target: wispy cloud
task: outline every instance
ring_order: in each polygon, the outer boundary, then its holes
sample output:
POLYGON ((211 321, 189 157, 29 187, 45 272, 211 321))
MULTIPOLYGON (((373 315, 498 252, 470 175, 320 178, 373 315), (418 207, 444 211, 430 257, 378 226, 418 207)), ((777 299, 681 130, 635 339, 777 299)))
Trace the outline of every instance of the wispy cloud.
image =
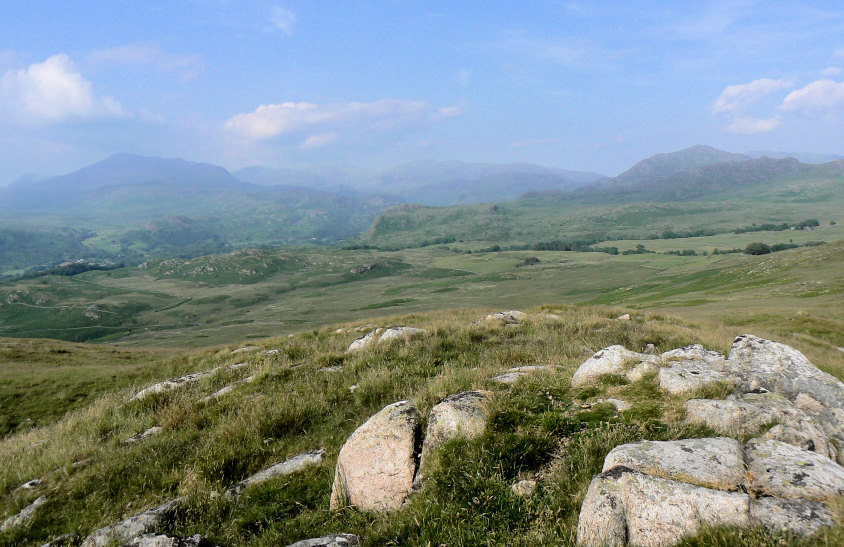
POLYGON ((126 114, 119 102, 110 96, 97 96, 94 92, 92 84, 79 73, 74 64, 66 54, 58 54, 50 57, 42 63, 35 63, 24 69, 6 71, 0 79, 0 113, 19 123, 40 125, 75 120, 122 117, 126 114))
POLYGON ((294 26, 296 22, 296 17, 295 13, 283 7, 275 5, 271 9, 270 20, 274 27, 282 31, 290 38, 293 34, 294 26))
POLYGON ((837 76, 842 74, 842 69, 837 67, 827 67, 821 71, 821 75, 827 77, 837 76))
POLYGON ((382 131, 409 125, 425 125, 462 114, 460 107, 437 108, 427 102, 390 98, 368 103, 351 102, 322 105, 304 102, 260 105, 254 112, 235 115, 224 124, 226 129, 248 141, 264 140, 281 135, 304 135, 303 146, 311 147, 335 141, 341 132, 382 131))
POLYGON ((149 65, 166 72, 179 72, 183 77, 190 78, 194 77, 198 74, 203 62, 199 55, 174 54, 166 51, 159 45, 154 43, 138 42, 115 47, 97 50, 89 54, 86 59, 89 64, 149 65))
POLYGON ((727 86, 716 101, 712 108, 714 113, 733 112, 741 110, 778 90, 793 87, 793 83, 790 80, 762 78, 746 84, 733 85, 727 86))
POLYGON ((839 82, 829 79, 822 79, 813 82, 800 89, 792 91, 784 100, 779 109, 786 112, 794 112, 817 117, 831 117, 844 112, 844 82, 839 82))
POLYGON ((779 117, 775 117, 767 119, 762 119, 747 117, 738 117, 729 125, 728 130, 733 133, 748 135, 761 133, 771 131, 780 125, 781 121, 779 117))

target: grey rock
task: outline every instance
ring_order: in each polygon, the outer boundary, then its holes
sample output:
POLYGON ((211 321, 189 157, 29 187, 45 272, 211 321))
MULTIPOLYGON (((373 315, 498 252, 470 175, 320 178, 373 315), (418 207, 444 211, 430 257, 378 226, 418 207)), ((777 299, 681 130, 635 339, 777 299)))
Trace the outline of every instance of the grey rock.
POLYGON ((0 533, 8 529, 26 524, 30 522, 36 510, 42 505, 47 502, 47 496, 40 496, 29 505, 25 507, 18 513, 4 520, 0 526, 0 533))
POLYGON ((153 532, 175 513, 178 508, 183 502, 183 498, 176 498, 154 508, 149 509, 115 524, 98 529, 86 538, 81 547, 105 547, 117 543, 129 541, 136 537, 153 532))
POLYGON ((491 378, 495 381, 506 384, 513 384, 521 378, 528 375, 538 372, 552 372, 557 368, 556 366, 540 365, 530 365, 511 368, 504 374, 491 378))
POLYGON ((262 348, 259 346, 251 345, 249 346, 242 347, 234 350, 230 353, 235 354, 244 353, 259 350, 262 348))
POLYGON ((35 488, 42 483, 41 479, 36 478, 26 482, 18 487, 17 490, 30 490, 35 488))
POLYGON ((726 382, 733 385, 738 381, 733 375, 711 369, 708 363, 702 360, 683 360, 674 362, 670 366, 659 369, 659 380, 660 388, 675 395, 694 391, 719 382, 726 382))
POLYGON ((207 396, 199 400, 202 402, 207 402, 214 399, 221 397, 233 391, 235 387, 232 385, 228 385, 207 396))
POLYGON ((123 441, 124 444, 131 444, 139 442, 144 439, 158 434, 164 429, 160 426, 153 426, 146 430, 138 433, 128 438, 123 441))
POLYGON ((516 495, 524 498, 528 498, 533 495, 537 487, 537 481, 529 479, 525 479, 518 482, 512 485, 511 489, 516 495))
POLYGON ((68 533, 55 538, 52 540, 42 545, 41 547, 71 547, 79 544, 82 538, 76 533, 68 533))
POLYGON ((697 360, 703 361, 708 363, 722 361, 725 359, 724 355, 716 352, 707 350, 700 344, 694 344, 681 348, 675 349, 662 353, 660 356, 663 362, 674 361, 697 360))
POLYGON ((378 344, 397 339, 405 338, 424 333, 423 329, 413 327, 399 326, 398 327, 378 328, 358 339, 352 342, 345 352, 349 353, 361 350, 374 343, 378 344))
POLYGON ((687 422, 705 424, 724 434, 743 436, 754 436, 773 423, 777 423, 763 434, 764 438, 779 440, 817 453, 840 462, 841 454, 824 424, 812 416, 796 407, 787 398, 769 392, 764 393, 747 393, 738 397, 730 396, 726 400, 692 399, 684 404, 687 422))
POLYGON ((164 534, 145 534, 134 538, 128 542, 123 544, 121 547, 218 547, 206 538, 198 534, 190 537, 184 537, 172 536, 164 534))
POLYGON ((340 533, 342 534, 334 534, 322 537, 303 540, 287 546, 288 547, 357 547, 361 544, 358 536, 351 534, 340 533))
POLYGON ((747 526, 750 521, 750 500, 747 494, 736 492, 726 492, 667 479, 652 477, 623 468, 617 468, 596 477, 591 483, 581 510, 578 526, 578 545, 609 545, 669 545, 675 543, 684 535, 693 534, 703 525, 722 525, 747 526))
POLYGON ((508 324, 515 325, 519 324, 527 317, 526 313, 516 310, 509 310, 487 315, 481 321, 493 321, 508 324))
POLYGON ((267 481, 273 478, 290 474, 301 470, 309 466, 319 465, 325 459, 325 449, 321 449, 313 451, 299 454, 259 472, 239 482, 226 490, 224 496, 233 499, 240 495, 241 492, 252 485, 267 481))
POLYGON ((732 438, 719 438, 691 439, 672 441, 642 441, 615 447, 605 458, 603 469, 604 474, 616 468, 624 468, 657 477, 676 480, 697 485, 724 490, 738 490, 743 486, 745 469, 743 445, 732 438))
POLYGON ((330 504, 332 509, 349 504, 365 511, 385 512, 399 509, 412 491, 414 478, 417 470, 417 459, 421 431, 419 411, 408 401, 400 401, 387 406, 356 429, 343 446, 338 457, 330 504))
POLYGON ((572 378, 572 386, 579 387, 596 382, 601 375, 608 374, 626 375, 629 371, 634 370, 636 366, 642 363, 656 364, 659 360, 657 356, 633 352, 620 345, 612 345, 597 352, 579 366, 572 378))
POLYGON ((602 398, 595 400, 595 404, 600 404, 604 403, 607 404, 611 404, 619 411, 625 411, 631 409, 631 404, 628 402, 620 399, 612 398, 602 398))
POLYGON ((794 402, 799 394, 806 394, 822 404, 826 408, 844 410, 844 384, 831 375, 824 372, 812 365, 802 353, 786 345, 747 334, 738 337, 734 340, 727 363, 733 372, 745 379, 742 390, 749 391, 761 387, 784 396, 794 402))
POLYGON ((836 525, 835 519, 829 509, 821 503, 808 500, 787 499, 765 497, 751 500, 750 511, 751 525, 759 525, 777 531, 783 531, 795 533, 807 536, 813 534, 823 527, 836 525))
POLYGON ((431 409, 422 450, 420 468, 424 466, 426 460, 434 450, 454 438, 475 438, 484 432, 487 422, 487 406, 491 393, 487 391, 465 391, 456 394, 450 395, 431 409))
POLYGON ((828 458, 788 444, 781 441, 754 439, 747 444, 745 455, 748 466, 748 486, 758 494, 786 498, 798 498, 822 501, 844 495, 844 468, 828 458))

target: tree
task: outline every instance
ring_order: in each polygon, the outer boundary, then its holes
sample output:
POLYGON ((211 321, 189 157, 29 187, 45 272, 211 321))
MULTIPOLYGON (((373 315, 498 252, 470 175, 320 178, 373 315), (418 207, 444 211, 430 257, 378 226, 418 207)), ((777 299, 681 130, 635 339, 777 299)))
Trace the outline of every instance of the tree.
POLYGON ((769 245, 759 242, 755 242, 747 245, 744 251, 745 254, 752 255, 759 255, 768 254, 772 252, 771 248, 769 245))

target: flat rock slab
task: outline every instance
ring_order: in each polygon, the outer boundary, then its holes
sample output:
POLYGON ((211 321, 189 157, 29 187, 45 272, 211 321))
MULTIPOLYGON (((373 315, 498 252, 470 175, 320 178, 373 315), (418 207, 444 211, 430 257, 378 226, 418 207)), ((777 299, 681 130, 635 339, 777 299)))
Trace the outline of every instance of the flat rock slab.
POLYGON ((346 351, 348 353, 358 351, 363 349, 374 343, 380 344, 389 341, 413 336, 424 333, 424 329, 402 326, 397 327, 383 328, 378 328, 358 339, 352 342, 346 351))
POLYGON ((155 532, 158 527, 174 514, 174 513, 183 502, 183 498, 176 498, 161 505, 128 518, 118 523, 98 529, 86 538, 82 543, 82 547, 104 547, 129 541, 139 536, 155 532))
MULTIPOLYGON (((620 345, 613 345, 598 351, 583 363, 574 374, 571 381, 573 387, 580 387, 597 382, 600 376, 607 374, 613 374, 625 376, 629 372, 635 369, 637 365, 644 363, 656 364, 659 360, 657 356, 634 352, 627 349, 620 345)), ((645 372, 639 369, 639 377, 645 372)))
POLYGON ((616 468, 611 471, 597 476, 590 485, 580 513, 577 535, 578 544, 589 546, 620 546, 628 544, 646 546, 669 545, 675 543, 685 535, 694 534, 702 525, 721 525, 748 526, 750 522, 750 498, 746 493, 728 492, 696 486, 673 480, 653 477, 622 468, 616 468))
POLYGON ((40 496, 29 505, 25 507, 18 513, 4 520, 0 526, 0 532, 4 531, 11 528, 27 524, 32 518, 36 510, 42 505, 47 502, 47 496, 40 496))
POLYGON ((431 409, 422 450, 422 456, 420 467, 432 451, 455 438, 475 438, 484 432, 487 422, 487 406, 491 393, 487 391, 472 390, 450 395, 431 409))
POLYGON ((671 394, 680 394, 698 390, 707 386, 723 382, 733 385, 737 382, 736 378, 728 373, 713 370, 707 361, 697 360, 685 360, 673 362, 668 366, 659 369, 659 387, 671 394))
POLYGON ((236 498, 244 490, 250 486, 269 480, 273 478, 290 474, 301 470, 309 466, 319 465, 325 459, 325 449, 321 449, 313 451, 299 454, 259 472, 239 482, 226 490, 224 495, 229 498, 236 498))
POLYGON ((348 504, 366 511, 386 512, 399 509, 411 492, 417 468, 417 455, 421 432, 419 411, 409 401, 400 401, 387 406, 364 423, 349 438, 339 453, 330 503, 332 509, 348 504))
POLYGON ((199 534, 188 537, 181 537, 162 534, 158 535, 154 534, 145 534, 134 538, 120 547, 217 547, 214 543, 199 534))
POLYGON ((791 532, 807 536, 813 534, 823 527, 836 525, 834 517, 829 509, 821 503, 809 500, 787 499, 764 497, 751 500, 750 511, 751 523, 777 531, 791 532))
POLYGON ((735 339, 727 362, 733 372, 745 379, 742 391, 749 391, 761 387, 784 396, 794 402, 799 394, 806 394, 827 408, 844 410, 844 384, 831 375, 824 372, 813 366, 801 352, 786 345, 757 337, 749 334, 744 334, 735 339))
POLYGON ((615 468, 625 468, 649 475, 722 490, 738 490, 743 486, 745 469, 743 445, 732 438, 689 439, 674 441, 643 441, 615 447, 605 458, 603 472, 608 472, 615 468))
POLYGON ((750 486, 760 494, 786 498, 798 498, 821 501, 830 500, 838 496, 844 495, 844 468, 827 458, 780 441, 753 439, 747 444, 746 453, 750 486))
POLYGON ((539 372, 552 372, 557 368, 556 366, 542 365, 530 365, 511 368, 504 374, 492 378, 492 380, 505 384, 513 384, 523 377, 532 374, 539 372))
POLYGON ((361 544, 358 536, 351 534, 340 533, 342 534, 334 534, 317 538, 303 540, 287 546, 288 547, 357 547, 361 544))
POLYGON ((706 350, 701 344, 693 344, 682 348, 674 349, 663 353, 659 356, 663 362, 691 360, 697 360, 709 363, 714 362, 719 362, 725 360, 725 356, 717 352, 706 350))

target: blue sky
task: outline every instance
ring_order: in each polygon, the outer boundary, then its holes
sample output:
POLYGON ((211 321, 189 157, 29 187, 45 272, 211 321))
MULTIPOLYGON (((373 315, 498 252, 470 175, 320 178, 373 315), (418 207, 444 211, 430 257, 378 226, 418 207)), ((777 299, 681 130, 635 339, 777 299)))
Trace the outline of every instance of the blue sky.
POLYGON ((231 169, 257 164, 297 167, 338 163, 377 169, 420 158, 533 163, 614 175, 644 157, 701 143, 732 151, 769 150, 844 153, 844 9, 838 1, 769 1, 663 2, 471 1, 185 0, 41 1, 5 0, 0 10, 0 185, 27 173, 60 174, 122 151, 216 163, 231 169))

